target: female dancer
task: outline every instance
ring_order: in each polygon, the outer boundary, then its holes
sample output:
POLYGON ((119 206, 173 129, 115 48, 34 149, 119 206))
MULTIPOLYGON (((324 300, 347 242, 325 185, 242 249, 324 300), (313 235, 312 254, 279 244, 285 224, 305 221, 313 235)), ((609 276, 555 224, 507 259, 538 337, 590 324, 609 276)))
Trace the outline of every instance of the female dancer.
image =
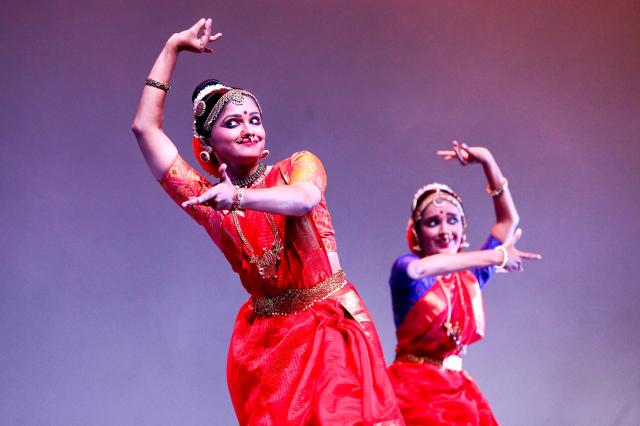
POLYGON ((481 250, 463 252, 467 222, 460 197, 446 185, 434 183, 420 188, 414 196, 407 234, 411 253, 398 258, 392 268, 390 281, 398 342, 396 360, 388 370, 405 420, 408 425, 492 425, 497 423, 487 402, 471 378, 462 368, 461 356, 468 345, 482 338, 486 332, 481 291, 498 267, 509 271, 522 270, 522 259, 540 259, 539 255, 520 251, 514 247, 522 232, 516 229, 519 219, 508 185, 492 155, 486 148, 461 145, 454 141, 453 150, 437 152, 446 160, 457 158, 463 164, 478 163, 482 165, 489 184, 487 191, 493 200, 496 218, 490 237, 481 250))
POLYGON ((340 268, 331 220, 325 201, 326 176, 320 160, 309 152, 299 152, 269 167, 260 161, 266 156, 262 111, 254 95, 245 90, 227 87, 215 80, 204 81, 194 90, 194 150, 197 160, 206 171, 219 178, 219 182, 211 183, 186 163, 162 129, 164 100, 178 55, 182 51, 211 52, 208 43, 218 40, 222 34, 211 35, 212 19, 201 19, 191 28, 171 36, 153 66, 140 100, 132 128, 151 172, 170 196, 206 230, 229 262, 251 297, 241 308, 236 321, 228 354, 227 379, 234 407, 241 425, 344 425, 403 424, 389 381, 376 331, 366 308, 340 268))

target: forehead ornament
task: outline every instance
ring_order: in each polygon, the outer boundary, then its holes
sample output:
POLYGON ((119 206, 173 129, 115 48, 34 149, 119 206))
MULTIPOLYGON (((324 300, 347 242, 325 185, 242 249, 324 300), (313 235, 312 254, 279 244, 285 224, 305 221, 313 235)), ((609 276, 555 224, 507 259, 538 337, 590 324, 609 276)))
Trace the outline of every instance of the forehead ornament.
POLYGON ((245 98, 247 96, 251 97, 255 102, 261 115, 262 111, 258 102, 254 95, 247 91, 242 89, 231 89, 220 98, 215 104, 208 116, 204 124, 204 129, 208 131, 211 130, 213 124, 224 107, 229 101, 235 105, 239 106, 244 104, 245 98))
POLYGON ((444 206, 445 202, 449 202, 455 206, 464 220, 465 215, 461 200, 453 190, 445 184, 433 183, 422 187, 415 193, 412 204, 413 219, 417 224, 420 220, 423 212, 431 203, 438 207, 444 206), (422 199, 424 193, 433 191, 433 193, 422 199))

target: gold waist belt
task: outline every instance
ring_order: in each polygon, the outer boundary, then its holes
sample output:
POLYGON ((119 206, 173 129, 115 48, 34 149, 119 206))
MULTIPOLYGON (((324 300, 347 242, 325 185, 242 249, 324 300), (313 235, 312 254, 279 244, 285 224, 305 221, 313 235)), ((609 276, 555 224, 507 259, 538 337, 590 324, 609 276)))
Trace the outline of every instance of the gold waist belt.
POLYGON ((285 315, 294 314, 307 309, 316 303, 329 297, 346 285, 347 281, 343 271, 339 270, 327 279, 310 288, 304 289, 287 289, 277 296, 258 298, 254 297, 252 300, 252 307, 255 313, 259 315, 285 315))
POLYGON ((451 355, 442 360, 440 360, 426 356, 419 356, 414 354, 408 353, 404 353, 396 355, 396 361, 403 362, 409 362, 423 364, 429 364, 437 366, 442 369, 446 369, 454 371, 462 371, 462 358, 457 355, 451 355))

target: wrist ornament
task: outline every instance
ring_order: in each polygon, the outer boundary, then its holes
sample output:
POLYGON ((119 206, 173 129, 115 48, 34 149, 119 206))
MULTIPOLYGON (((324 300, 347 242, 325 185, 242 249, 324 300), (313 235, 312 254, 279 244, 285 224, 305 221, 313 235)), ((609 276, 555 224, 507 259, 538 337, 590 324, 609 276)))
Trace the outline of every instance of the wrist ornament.
POLYGON ((236 192, 236 199, 233 204, 231 208, 231 210, 241 210, 244 199, 244 195, 243 188, 239 186, 235 186, 236 192))
POLYGON ((153 87, 161 90, 167 92, 172 87, 167 83, 166 83, 152 79, 148 77, 147 77, 145 81, 145 85, 153 87))
POLYGON ((509 182, 507 178, 503 177, 500 183, 500 187, 492 189, 489 184, 486 188, 486 190, 487 194, 494 198, 500 195, 507 189, 508 189, 509 182))
POLYGON ((503 245, 500 245, 496 247, 495 246, 494 250, 502 252, 503 256, 502 262, 498 265, 496 265, 498 268, 503 269, 506 265, 508 263, 509 259, 508 253, 506 249, 503 245))

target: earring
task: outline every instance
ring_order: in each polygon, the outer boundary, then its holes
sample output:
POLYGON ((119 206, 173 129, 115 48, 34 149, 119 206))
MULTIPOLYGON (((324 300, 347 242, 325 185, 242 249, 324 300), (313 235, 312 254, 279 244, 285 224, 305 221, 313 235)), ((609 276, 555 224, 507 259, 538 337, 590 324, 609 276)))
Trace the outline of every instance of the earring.
POLYGON ((202 150, 199 154, 200 159, 204 162, 206 163, 210 161, 211 159, 211 155, 210 155, 213 150, 213 148, 202 138, 201 137, 200 142, 202 146, 202 150))
POLYGON ((460 245, 460 250, 470 247, 470 245, 466 240, 466 234, 464 234, 462 238, 462 241, 460 245))
POLYGON ((413 241, 414 244, 411 247, 412 251, 418 253, 422 250, 421 249, 419 242, 419 238, 416 231, 414 227, 412 226, 411 230, 413 241))

